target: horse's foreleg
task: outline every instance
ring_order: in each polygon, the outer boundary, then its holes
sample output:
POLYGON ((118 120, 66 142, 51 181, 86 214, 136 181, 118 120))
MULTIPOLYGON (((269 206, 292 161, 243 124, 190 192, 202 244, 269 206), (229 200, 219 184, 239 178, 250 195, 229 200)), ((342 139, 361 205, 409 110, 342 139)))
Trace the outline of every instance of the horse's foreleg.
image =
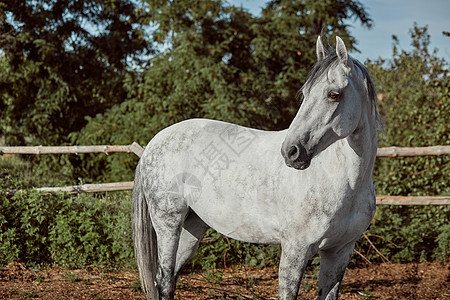
POLYGON ((325 299, 330 300, 338 299, 339 288, 347 266, 352 256, 355 242, 351 242, 351 243, 338 247, 332 249, 322 250, 319 252, 321 257, 319 280, 319 300, 325 299))
POLYGON ((209 227, 204 221, 200 219, 196 213, 190 209, 186 219, 184 222, 179 243, 176 260, 175 275, 177 279, 180 272, 183 267, 193 255, 198 247, 200 241, 209 227))
POLYGON ((304 271, 310 258, 313 254, 311 250, 311 246, 302 244, 295 242, 286 241, 285 243, 282 243, 282 251, 279 272, 279 292, 278 299, 288 300, 292 299, 296 299, 304 271))

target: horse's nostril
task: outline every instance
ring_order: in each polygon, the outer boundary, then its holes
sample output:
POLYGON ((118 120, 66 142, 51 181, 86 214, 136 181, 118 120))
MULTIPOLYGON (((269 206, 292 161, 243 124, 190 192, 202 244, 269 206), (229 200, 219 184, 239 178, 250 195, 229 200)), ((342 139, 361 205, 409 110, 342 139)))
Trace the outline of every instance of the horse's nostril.
POLYGON ((289 149, 288 153, 288 157, 291 161, 295 161, 298 157, 300 152, 298 147, 297 146, 293 146, 289 149))

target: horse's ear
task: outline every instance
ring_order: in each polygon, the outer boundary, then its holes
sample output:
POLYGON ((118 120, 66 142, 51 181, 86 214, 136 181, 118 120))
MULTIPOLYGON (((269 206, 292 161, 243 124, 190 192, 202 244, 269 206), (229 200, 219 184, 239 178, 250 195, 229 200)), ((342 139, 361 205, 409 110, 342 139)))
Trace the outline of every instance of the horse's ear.
POLYGON ((346 65, 347 65, 348 59, 348 55, 346 47, 342 39, 338 36, 336 36, 336 53, 340 61, 341 62, 346 65))
POLYGON ((316 52, 318 61, 320 61, 324 59, 328 54, 328 51, 325 46, 324 46, 322 37, 319 34, 316 44, 316 52))

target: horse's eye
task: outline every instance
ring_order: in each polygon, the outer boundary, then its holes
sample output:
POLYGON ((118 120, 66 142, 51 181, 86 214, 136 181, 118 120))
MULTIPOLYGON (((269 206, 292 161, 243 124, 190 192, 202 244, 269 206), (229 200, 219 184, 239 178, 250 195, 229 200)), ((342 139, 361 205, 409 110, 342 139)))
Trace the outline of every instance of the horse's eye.
POLYGON ((339 99, 340 94, 337 92, 332 91, 332 92, 329 93, 328 96, 331 100, 335 100, 335 101, 339 99))

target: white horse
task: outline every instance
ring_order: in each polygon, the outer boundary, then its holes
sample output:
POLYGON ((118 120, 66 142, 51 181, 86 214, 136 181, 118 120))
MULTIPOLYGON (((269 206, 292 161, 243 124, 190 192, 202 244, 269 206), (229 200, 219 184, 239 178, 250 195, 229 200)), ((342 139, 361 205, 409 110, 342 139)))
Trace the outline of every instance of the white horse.
POLYGON ((281 244, 282 250, 279 272, 279 299, 296 299, 303 273, 309 259, 319 251, 321 259, 318 293, 320 299, 337 299, 339 287, 356 241, 371 222, 375 211, 375 193, 372 180, 372 174, 377 148, 377 126, 381 121, 377 109, 375 89, 366 69, 356 60, 348 56, 344 43, 338 36, 335 50, 328 51, 319 35, 316 47, 318 60, 301 90, 304 98, 300 108, 288 130, 276 132, 261 131, 223 122, 203 119, 187 120, 164 129, 149 142, 136 169, 133 194, 133 225, 135 252, 143 290, 150 299, 173 299, 176 281, 182 267, 192 256, 206 230, 210 227, 231 238, 253 243, 281 244))

